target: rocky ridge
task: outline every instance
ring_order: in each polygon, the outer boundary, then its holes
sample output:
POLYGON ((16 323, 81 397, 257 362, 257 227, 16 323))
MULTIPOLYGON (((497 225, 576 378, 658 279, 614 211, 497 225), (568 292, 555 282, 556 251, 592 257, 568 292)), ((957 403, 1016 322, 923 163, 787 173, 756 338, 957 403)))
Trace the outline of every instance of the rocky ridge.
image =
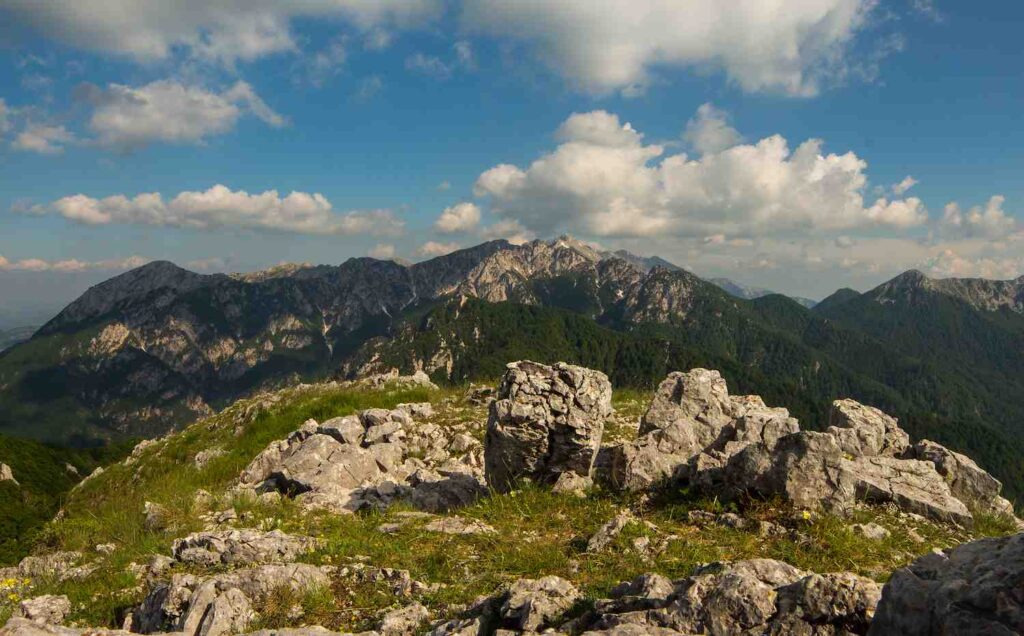
MULTIPOLYGON (((651 507, 666 483, 686 484, 721 498, 776 497, 805 519, 831 511, 849 515, 866 502, 887 506, 910 519, 926 514, 939 523, 972 525, 976 515, 1013 513, 999 494, 999 483, 965 457, 926 440, 913 444, 891 416, 851 400, 837 400, 826 432, 804 432, 785 409, 768 407, 758 396, 732 396, 718 372, 703 369, 671 374, 660 386, 631 439, 605 439, 606 422, 612 415, 610 384, 602 373, 566 364, 550 366, 524 361, 511 364, 489 405, 485 435, 480 422, 439 427, 431 404, 401 404, 318 421, 307 420, 285 438, 271 442, 246 465, 234 485, 223 494, 195 493, 206 507, 226 499, 277 506, 283 497, 321 519, 358 518, 353 512, 387 509, 400 504, 419 510, 399 512, 397 526, 377 529, 384 537, 412 526, 426 533, 479 540, 494 549, 501 532, 477 519, 450 514, 490 498, 515 498, 531 482, 542 489, 564 485, 584 503, 599 495, 592 484, 628 491, 647 490, 639 505, 651 507)), ((371 634, 591 634, 823 634, 908 633, 1008 633, 1022 626, 1016 607, 999 600, 1013 597, 1023 569, 1020 535, 959 546, 941 555, 927 555, 894 575, 886 587, 853 572, 814 572, 772 558, 707 561, 681 577, 659 575, 657 554, 672 540, 625 511, 604 525, 585 543, 588 554, 621 550, 620 538, 632 533, 631 548, 650 571, 613 587, 605 596, 589 597, 573 582, 557 574, 509 579, 496 593, 438 615, 423 604, 445 584, 416 582, 409 572, 371 564, 355 555, 343 566, 309 561, 324 545, 320 537, 275 529, 234 527, 240 516, 231 509, 211 515, 208 528, 173 539, 169 553, 136 568, 145 597, 124 616, 122 631, 59 627, 71 610, 68 598, 52 594, 27 598, 2 630, 4 634, 167 633, 212 636, 260 632, 262 616, 280 597, 299 598, 350 580, 385 586, 400 605, 380 615, 371 634)), ((79 552, 31 557, 5 576, 84 580, 116 546, 103 546, 91 560, 79 552)), ((140 475, 151 457, 166 451, 172 439, 143 443, 122 465, 140 475)), ((691 522, 739 528, 754 523, 737 514, 690 511, 691 522)), ((802 531, 761 521, 756 528, 764 537, 802 531)), ((236 430, 258 419, 247 404, 234 410, 236 430)), ((342 633, 307 625, 282 634, 342 633)), ((153 504, 145 517, 162 517, 160 505, 153 504)), ((877 529, 861 523, 858 533, 878 535, 877 529)), ((173 533, 173 520, 151 524, 173 533)))

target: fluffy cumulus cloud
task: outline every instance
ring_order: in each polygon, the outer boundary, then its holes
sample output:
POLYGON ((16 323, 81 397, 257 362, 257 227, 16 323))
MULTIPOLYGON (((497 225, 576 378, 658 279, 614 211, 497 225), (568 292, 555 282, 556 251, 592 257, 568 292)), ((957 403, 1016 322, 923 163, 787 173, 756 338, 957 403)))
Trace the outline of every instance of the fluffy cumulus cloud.
POLYGON ((8 0, 0 5, 0 18, 27 30, 31 29, 70 45, 98 51, 124 55, 139 61, 163 60, 180 50, 192 57, 228 65, 298 49, 297 39, 290 26, 294 19, 303 18, 344 20, 369 33, 386 28, 405 28, 423 24, 437 16, 442 8, 440 0, 304 0, 300 2, 280 2, 276 0, 184 0, 173 2, 154 0, 8 0))
POLYGON ((489 200, 495 213, 543 236, 566 230, 586 235, 612 237, 673 235, 694 236, 832 232, 857 228, 887 227, 906 228, 923 224, 928 218, 923 202, 914 197, 865 201, 867 163, 853 153, 824 153, 822 140, 810 139, 793 148, 780 135, 725 147, 721 133, 704 147, 707 153, 695 159, 685 154, 667 154, 663 145, 645 143, 641 133, 609 112, 597 111, 572 115, 556 132, 561 144, 525 167, 503 164, 486 171, 478 177, 474 193, 489 200))
POLYGON ((461 248, 457 243, 445 243, 433 241, 428 241, 420 246, 416 251, 417 256, 430 258, 445 255, 461 248))
POLYGON ((378 243, 372 248, 367 253, 369 257, 385 260, 394 258, 396 251, 394 244, 378 243))
POLYGON ((80 87, 79 94, 93 105, 94 109, 88 123, 99 144, 108 147, 127 149, 138 147, 157 141, 173 143, 201 143, 209 137, 226 133, 233 129, 241 116, 249 113, 271 126, 279 127, 287 123, 283 117, 274 111, 259 97, 248 83, 240 81, 222 92, 214 92, 201 87, 184 84, 174 80, 161 80, 136 88, 113 83, 104 89, 90 85, 80 87))
POLYGON ((699 107, 694 118, 687 123, 684 134, 684 138, 696 152, 702 155, 716 153, 739 144, 742 140, 740 133, 730 125, 726 114, 709 103, 705 103, 699 107))
POLYGON ((132 269, 145 264, 151 260, 140 256, 135 255, 122 259, 112 259, 96 261, 84 261, 76 259, 48 260, 37 258, 28 258, 11 261, 0 255, 0 271, 54 272, 71 273, 95 270, 111 271, 132 269))
POLYGON ((184 191, 167 201, 158 193, 143 193, 130 198, 120 194, 99 199, 80 194, 64 197, 53 202, 49 209, 68 219, 88 225, 123 223, 200 229, 217 228, 245 228, 315 234, 344 234, 395 235, 401 233, 404 223, 387 210, 356 211, 340 214, 323 195, 317 193, 293 192, 283 197, 275 190, 252 194, 240 190, 234 191, 222 185, 216 185, 205 191, 184 191))
POLYGON ((1007 215, 1003 208, 1005 197, 998 195, 991 197, 984 206, 973 206, 967 212, 963 211, 957 202, 949 202, 944 209, 944 214, 940 226, 942 233, 947 236, 971 238, 975 237, 996 239, 1012 234, 1016 229, 1018 224, 1015 218, 1007 215))
POLYGON ((435 222, 434 226, 436 230, 442 233, 450 233, 465 232, 476 228, 481 218, 481 210, 476 204, 469 202, 461 202, 444 210, 435 222))
POLYGON ((75 136, 62 125, 49 125, 28 123, 15 137, 11 143, 12 149, 46 155, 55 155, 63 153, 66 145, 75 141, 75 136))
POLYGON ((598 93, 619 90, 634 92, 651 81, 654 68, 680 67, 721 70, 733 83, 748 91, 770 91, 802 96, 815 94, 829 78, 842 76, 848 71, 846 58, 849 48, 866 25, 877 0, 795 0, 783 3, 757 0, 568 0, 552 3, 547 0, 464 0, 462 22, 468 31, 507 37, 530 47, 542 61, 580 87, 598 93))

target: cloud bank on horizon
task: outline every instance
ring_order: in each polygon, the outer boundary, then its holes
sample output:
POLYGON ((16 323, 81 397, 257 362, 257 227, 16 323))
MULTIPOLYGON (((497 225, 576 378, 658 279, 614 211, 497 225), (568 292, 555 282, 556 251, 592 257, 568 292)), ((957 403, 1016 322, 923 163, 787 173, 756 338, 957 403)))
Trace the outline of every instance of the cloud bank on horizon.
MULTIPOLYGON (((427 0, 212 0, 169 3, 152 0, 9 0, 0 7, 0 38, 13 52, 0 60, 16 69, 10 84, 0 83, 0 148, 18 181, 18 160, 121 165, 147 162, 163 176, 157 189, 147 177, 69 189, 59 181, 32 184, 33 196, 8 200, 5 219, 26 234, 38 223, 66 238, 27 254, 30 243, 0 237, 0 273, 116 271, 159 257, 222 266, 226 260, 175 239, 165 249, 154 233, 168 231, 220 236, 238 251, 257 233, 290 245, 279 254, 255 250, 240 262, 272 264, 291 257, 303 239, 323 259, 349 256, 429 258, 496 237, 518 242, 567 232, 610 248, 660 255, 702 274, 730 275, 747 282, 817 274, 838 286, 917 267, 937 275, 1009 278, 1024 274, 1024 227, 1013 212, 1019 201, 998 182, 937 199, 921 192, 938 184, 915 170, 879 178, 872 149, 829 139, 833 130, 777 130, 770 121, 744 127, 753 105, 794 102, 806 111, 845 87, 885 87, 884 70, 907 48, 906 24, 949 24, 944 9, 924 0, 736 0, 577 0, 573 1, 427 0), (356 194, 333 188, 328 169, 305 170, 307 153, 323 156, 323 144, 346 161, 374 160, 407 147, 411 156, 439 140, 414 136, 431 127, 431 113, 511 84, 517 93, 534 84, 538 101, 552 101, 541 117, 501 122, 530 143, 490 143, 482 137, 470 154, 478 164, 455 160, 443 179, 430 178, 429 195, 375 204, 371 183, 356 194), (425 84, 444 103, 404 104, 403 119, 378 122, 409 137, 389 150, 345 143, 364 122, 332 118, 333 104, 389 103, 389 94, 425 84), (644 114, 645 99, 691 81, 717 86, 712 96, 690 90, 685 99, 644 114), (65 253, 107 231, 127 254, 113 259, 65 253), (268 179, 249 170, 263 161, 256 142, 270 144, 296 166, 268 179), (324 94, 345 83, 346 97, 324 94), (174 182, 177 168, 190 175, 174 182)), ((416 168, 403 167, 398 177, 418 181, 416 168)))

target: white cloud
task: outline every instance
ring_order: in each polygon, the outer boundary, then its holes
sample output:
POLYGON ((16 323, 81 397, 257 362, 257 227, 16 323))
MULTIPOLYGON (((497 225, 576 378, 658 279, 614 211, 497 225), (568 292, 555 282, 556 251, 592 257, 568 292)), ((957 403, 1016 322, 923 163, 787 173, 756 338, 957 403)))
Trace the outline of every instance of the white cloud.
POLYGON ((368 251, 368 256, 373 258, 385 260, 394 258, 396 251, 394 244, 378 243, 368 251))
POLYGON ((401 233, 404 224, 388 210, 355 211, 341 214, 334 211, 330 202, 320 193, 293 192, 282 198, 275 189, 256 194, 232 190, 222 185, 216 185, 205 191, 183 191, 167 202, 159 193, 144 193, 131 198, 120 194, 98 199, 79 194, 62 198, 52 203, 51 209, 65 218, 88 225, 124 223, 199 229, 216 228, 246 228, 316 234, 354 234, 395 235, 401 233))
POLYGON ((903 180, 898 183, 893 185, 891 189, 893 193, 898 196, 902 196, 913 187, 919 183, 916 179, 908 175, 903 180))
POLYGON ((936 23, 940 23, 945 21, 945 15, 934 6, 933 0, 912 0, 911 5, 912 9, 918 14, 936 23))
POLYGON ((313 86, 321 87, 332 78, 341 72, 348 58, 344 37, 336 37, 330 41, 325 48, 313 54, 306 62, 308 79, 313 86))
POLYGON ((698 108, 696 116, 687 123, 683 138, 701 155, 716 153, 739 144, 742 140, 741 134, 730 125, 726 114, 709 103, 705 103, 698 108))
POLYGON ((448 180, 443 180, 435 187, 439 191, 446 191, 451 189, 451 184, 448 180))
POLYGON ((295 51, 298 47, 291 29, 292 20, 298 18, 345 20, 368 33, 380 28, 406 28, 423 24, 437 16, 442 8, 440 0, 304 0, 300 2, 280 2, 276 0, 183 0, 172 2, 161 0, 9 0, 0 5, 0 17, 21 30, 33 29, 43 35, 73 46, 128 56, 139 61, 165 60, 177 50, 184 50, 189 56, 229 65, 274 54, 295 51))
POLYGON ((405 69, 440 79, 446 79, 450 77, 453 71, 452 67, 436 56, 425 54, 421 52, 416 52, 405 59, 405 69))
POLYGON ((528 45, 544 63, 583 89, 599 93, 620 90, 635 92, 651 81, 654 68, 680 67, 719 70, 745 91, 772 91, 795 95, 814 95, 826 80, 845 75, 848 49, 864 26, 877 0, 796 0, 784 3, 759 0, 565 0, 553 4, 547 0, 464 0, 462 22, 467 31, 508 37, 528 45))
POLYGON ((459 249, 461 247, 456 243, 443 243, 432 241, 428 241, 419 247, 416 252, 417 255, 423 257, 435 257, 447 254, 459 249))
POLYGON ((481 212, 478 206, 470 202, 461 202, 444 210, 435 222, 434 228, 441 233, 450 233, 465 232, 473 229, 480 223, 481 212))
POLYGON ((94 270, 123 270, 132 269, 148 263, 151 259, 135 255, 122 259, 112 259, 97 261, 84 261, 76 259, 69 259, 53 261, 37 258, 28 258, 11 261, 0 255, 0 271, 58 272, 63 273, 70 273, 94 270))
POLYGON ((1016 218, 1008 216, 1002 207, 1006 199, 1001 195, 993 195, 984 206, 973 206, 965 214, 957 202, 949 202, 944 209, 944 215, 940 225, 941 232, 947 236, 963 237, 1002 238, 1014 232, 1017 227, 1016 218))
POLYGON ((931 275, 941 277, 978 277, 992 279, 1011 279, 1016 278, 1024 274, 1024 257, 1018 256, 989 257, 985 256, 964 257, 953 249, 945 249, 921 264, 922 270, 931 275))
POLYGON ((478 176, 474 193, 490 198, 492 210, 543 236, 567 230, 578 234, 613 237, 672 235, 758 235, 831 231, 880 226, 904 228, 920 225, 928 219, 923 203, 915 197, 891 200, 880 198, 868 205, 864 197, 867 163, 852 152, 824 155, 821 140, 811 139, 791 150, 785 138, 775 135, 750 144, 741 144, 694 160, 684 154, 666 156, 662 145, 644 144, 642 134, 604 110, 571 116, 557 132, 562 144, 524 168, 502 163, 478 176))
POLYGON ((505 239, 513 244, 520 245, 536 238, 536 235, 522 226, 517 220, 511 219, 504 219, 484 228, 480 232, 480 237, 485 240, 505 239))
POLYGON ((416 72, 443 80, 448 79, 458 70, 472 70, 476 68, 476 59, 471 43, 465 40, 458 40, 452 46, 453 57, 452 61, 446 61, 437 56, 417 52, 407 57, 405 61, 405 68, 410 71, 416 72))
POLYGON ((209 137, 229 132, 246 111, 270 125, 277 127, 285 125, 286 120, 267 106, 247 82, 240 81, 219 94, 197 86, 186 85, 173 80, 161 80, 137 88, 116 84, 109 85, 105 90, 94 86, 86 86, 80 91, 95 106, 88 125, 97 136, 97 142, 104 146, 125 149, 135 148, 157 141, 176 143, 201 143, 209 137))
POLYGON ((11 142, 13 149, 47 155, 54 155, 64 153, 64 145, 75 142, 75 136, 62 125, 56 126, 36 124, 29 123, 11 142))

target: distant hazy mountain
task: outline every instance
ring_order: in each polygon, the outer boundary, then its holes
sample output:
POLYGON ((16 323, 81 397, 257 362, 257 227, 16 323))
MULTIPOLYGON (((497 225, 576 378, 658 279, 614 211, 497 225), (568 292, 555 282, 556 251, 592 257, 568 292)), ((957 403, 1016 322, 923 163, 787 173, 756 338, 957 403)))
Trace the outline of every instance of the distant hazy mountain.
POLYGON ((36 329, 35 327, 21 327, 4 330, 0 330, 0 352, 13 346, 30 338, 36 329))
MULTIPOLYGON (((707 279, 733 296, 749 300, 760 298, 778 293, 768 289, 750 286, 746 286, 726 278, 718 278, 707 279)), ((813 308, 818 302, 807 298, 790 296, 793 300, 807 308, 813 308)))

